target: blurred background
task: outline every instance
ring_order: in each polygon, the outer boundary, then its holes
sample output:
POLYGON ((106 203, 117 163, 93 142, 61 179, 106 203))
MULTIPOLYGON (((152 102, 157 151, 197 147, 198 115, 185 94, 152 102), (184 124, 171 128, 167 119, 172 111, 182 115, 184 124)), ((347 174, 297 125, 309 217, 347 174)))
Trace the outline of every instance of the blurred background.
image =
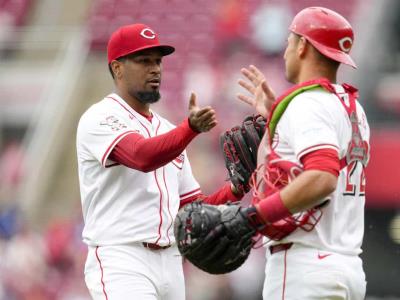
MULTIPOLYGON (((284 77, 283 51, 286 44, 287 28, 293 16, 304 7, 317 5, 334 9, 350 20, 356 33, 355 44, 352 53, 359 67, 357 71, 342 66, 340 70, 340 78, 360 88, 360 102, 364 105, 372 128, 371 147, 372 158, 367 170, 367 194, 364 248, 363 256, 367 276, 367 299, 400 299, 400 151, 400 1, 396 0, 263 0, 0 0, 0 300, 90 300, 82 276, 87 247, 81 242, 82 223, 75 148, 75 133, 78 120, 83 111, 113 90, 113 83, 107 67, 106 45, 111 32, 121 25, 139 22, 148 24, 160 34, 161 41, 175 46, 177 52, 163 60, 162 100, 153 108, 176 124, 186 117, 190 91, 196 91, 200 105, 212 105, 217 111, 220 125, 212 131, 197 138, 188 148, 193 170, 205 193, 211 193, 221 186, 227 178, 217 138, 225 130, 237 124, 254 110, 235 99, 241 67, 255 64, 264 72, 268 81, 278 95, 289 86, 284 77)), ((226 276, 210 276, 185 263, 187 300, 260 300, 264 271, 264 248, 254 249, 248 261, 238 270, 226 276)))

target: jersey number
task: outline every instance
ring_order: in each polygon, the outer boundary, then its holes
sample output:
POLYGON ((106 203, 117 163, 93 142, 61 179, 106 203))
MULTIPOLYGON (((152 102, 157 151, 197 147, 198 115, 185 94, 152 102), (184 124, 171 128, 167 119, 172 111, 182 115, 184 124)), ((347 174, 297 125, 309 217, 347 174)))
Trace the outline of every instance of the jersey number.
POLYGON ((358 196, 364 196, 365 194, 365 172, 363 167, 362 170, 359 176, 361 177, 357 178, 354 178, 354 174, 357 167, 358 162, 357 161, 353 161, 346 167, 347 169, 346 186, 345 190, 344 195, 348 195, 355 196, 356 194, 357 184, 356 180, 359 179, 359 191, 358 196))

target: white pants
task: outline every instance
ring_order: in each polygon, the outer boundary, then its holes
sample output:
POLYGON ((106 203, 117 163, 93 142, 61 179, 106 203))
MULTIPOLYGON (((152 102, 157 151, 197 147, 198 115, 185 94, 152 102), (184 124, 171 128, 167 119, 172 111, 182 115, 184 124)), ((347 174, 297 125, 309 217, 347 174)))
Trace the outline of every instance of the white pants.
POLYGON ((271 254, 267 247, 267 259, 263 292, 263 299, 266 300, 355 300, 361 300, 365 299, 366 287, 365 275, 362 265, 362 260, 357 256, 350 256, 324 251, 320 251, 314 248, 303 247, 294 244, 290 249, 271 254))
POLYGON ((160 250, 153 250, 146 248, 140 243, 135 243, 128 245, 89 247, 88 255, 85 267, 85 281, 91 295, 94 300, 132 300, 136 299, 141 300, 185 300, 185 288, 182 264, 182 258, 176 246, 160 250))

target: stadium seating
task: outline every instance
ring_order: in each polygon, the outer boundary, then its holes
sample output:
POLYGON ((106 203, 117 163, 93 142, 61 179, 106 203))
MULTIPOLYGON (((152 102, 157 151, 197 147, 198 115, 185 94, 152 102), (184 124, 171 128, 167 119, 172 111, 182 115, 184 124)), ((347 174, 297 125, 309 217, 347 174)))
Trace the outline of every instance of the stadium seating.
POLYGON ((30 7, 33 1, 31 0, 0 0, 0 9, 1 15, 0 17, 4 17, 4 15, 6 15, 10 17, 12 21, 12 24, 18 26, 24 24, 25 19, 27 15, 29 7, 30 7))
MULTIPOLYGON (((168 86, 168 93, 174 93, 183 90, 182 79, 186 68, 194 58, 199 58, 212 63, 229 59, 229 48, 233 46, 230 39, 237 43, 236 48, 245 50, 250 56, 259 57, 261 50, 253 46, 250 38, 251 34, 247 26, 250 17, 264 1, 260 0, 249 0, 245 1, 231 0, 167 0, 163 1, 155 0, 100 0, 94 1, 88 17, 88 25, 91 36, 91 51, 105 51, 110 34, 119 26, 134 23, 144 23, 156 29, 161 37, 161 41, 172 45, 177 49, 176 54, 164 61, 165 69, 175 73, 175 76, 164 76, 164 86, 168 86), (229 11, 229 9, 236 9, 236 11, 229 11)), ((333 0, 322 0, 319 5, 333 8, 350 18, 352 10, 355 6, 356 0, 349 0, 345 3, 333 0)), ((309 5, 307 0, 288 0, 289 7, 294 13, 309 5)))

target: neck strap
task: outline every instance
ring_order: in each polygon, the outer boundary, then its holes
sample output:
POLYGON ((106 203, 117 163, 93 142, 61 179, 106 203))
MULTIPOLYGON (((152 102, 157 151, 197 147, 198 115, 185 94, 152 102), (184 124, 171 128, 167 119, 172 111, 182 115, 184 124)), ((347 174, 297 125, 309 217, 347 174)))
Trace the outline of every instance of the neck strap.
POLYGON ((346 155, 340 161, 341 170, 353 161, 360 161, 364 167, 367 165, 369 158, 369 146, 367 142, 363 140, 360 131, 358 118, 356 108, 356 100, 358 97, 358 90, 355 88, 347 84, 342 85, 346 93, 341 94, 337 93, 333 85, 325 78, 318 79, 309 81, 296 85, 279 97, 272 107, 268 120, 269 142, 271 145, 276 129, 278 123, 291 101, 298 95, 306 91, 321 88, 331 93, 336 95, 345 109, 351 123, 352 130, 352 134, 346 155))

